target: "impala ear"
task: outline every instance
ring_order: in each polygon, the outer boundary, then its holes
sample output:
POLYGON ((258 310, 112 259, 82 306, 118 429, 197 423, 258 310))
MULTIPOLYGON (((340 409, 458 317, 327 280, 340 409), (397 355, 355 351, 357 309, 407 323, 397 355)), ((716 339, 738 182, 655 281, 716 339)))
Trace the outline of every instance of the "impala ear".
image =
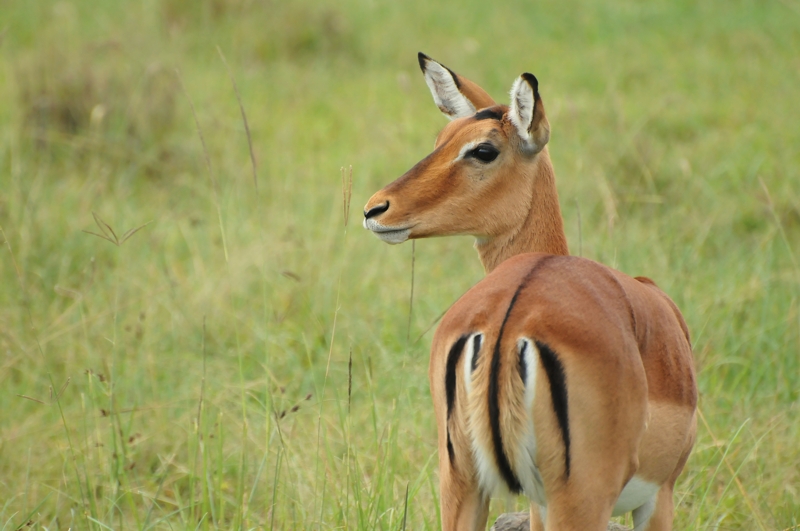
POLYGON ((452 120, 453 119, 471 116, 478 110, 496 105, 494 100, 479 86, 473 82, 458 75, 446 67, 421 52, 418 55, 419 64, 435 102, 443 114, 452 120))
POLYGON ((538 82, 535 76, 529 73, 523 73, 514 83, 511 90, 511 103, 509 111, 509 118, 516 128, 519 135, 525 143, 526 151, 537 153, 543 149, 548 142, 550 133, 549 124, 545 114, 544 106, 538 91, 538 82))

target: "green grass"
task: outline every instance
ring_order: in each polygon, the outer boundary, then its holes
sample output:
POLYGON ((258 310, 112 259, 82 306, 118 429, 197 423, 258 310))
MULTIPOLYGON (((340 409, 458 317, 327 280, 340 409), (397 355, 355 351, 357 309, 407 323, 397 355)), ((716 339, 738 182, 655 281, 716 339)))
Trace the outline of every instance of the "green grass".
MULTIPOLYGON (((438 529, 435 429, 427 381, 428 328, 445 308, 484 274, 468 238, 417 241, 414 306, 407 340, 412 245, 389 247, 360 229, 360 209, 370 195, 427 154, 443 122, 415 65, 419 49, 478 82, 500 100, 523 70, 537 75, 553 129, 551 145, 571 251, 657 281, 681 307, 693 333, 703 416, 694 453, 678 486, 675 529, 788 530, 800 525, 800 135, 796 111, 800 88, 800 4, 797 0, 676 2, 462 2, 456 7, 415 0, 390 3, 365 0, 58 2, 33 1, 0 3, 0 465, 0 529, 230 529, 402 529, 438 529), (233 85, 217 45, 227 58, 249 121, 258 168, 255 188, 245 130, 233 85), (354 167, 350 227, 343 227, 340 166, 354 167), (152 221, 119 246, 83 231, 99 232, 93 211, 119 235, 152 221), (191 98, 207 148, 210 172, 190 108, 191 98)), ((525 507, 519 499, 493 504, 493 513, 525 507)))

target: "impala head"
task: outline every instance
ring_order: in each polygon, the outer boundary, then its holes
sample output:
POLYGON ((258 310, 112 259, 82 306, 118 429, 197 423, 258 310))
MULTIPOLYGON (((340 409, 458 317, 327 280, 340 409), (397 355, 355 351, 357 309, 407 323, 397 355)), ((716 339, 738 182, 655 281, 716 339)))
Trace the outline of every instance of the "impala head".
POLYGON ((510 106, 499 105, 479 86, 421 53, 419 63, 435 102, 443 114, 452 121, 438 134, 433 151, 402 176, 372 196, 364 208, 364 225, 386 243, 397 244, 409 239, 450 235, 474 235, 479 242, 497 237, 524 225, 530 212, 537 166, 543 160, 549 168, 549 160, 544 150, 549 138, 549 126, 538 90, 538 80, 530 73, 522 74, 512 85, 510 106))

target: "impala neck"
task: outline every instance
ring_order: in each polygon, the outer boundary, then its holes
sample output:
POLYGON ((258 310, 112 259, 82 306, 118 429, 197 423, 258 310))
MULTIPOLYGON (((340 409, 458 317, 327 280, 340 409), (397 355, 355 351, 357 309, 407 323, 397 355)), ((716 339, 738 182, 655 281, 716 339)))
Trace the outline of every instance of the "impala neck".
POLYGON ((558 255, 569 255, 555 183, 555 175, 546 146, 536 157, 533 165, 532 178, 530 178, 531 194, 528 213, 522 224, 501 235, 476 241, 475 246, 487 274, 508 258, 522 253, 537 252, 558 255))

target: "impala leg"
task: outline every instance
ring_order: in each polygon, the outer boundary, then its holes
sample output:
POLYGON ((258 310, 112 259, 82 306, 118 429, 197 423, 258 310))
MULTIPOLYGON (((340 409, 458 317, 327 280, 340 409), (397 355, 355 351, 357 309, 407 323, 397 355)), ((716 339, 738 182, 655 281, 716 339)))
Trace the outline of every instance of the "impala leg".
MULTIPOLYGON (((643 412, 634 410, 632 414, 622 417, 596 407, 588 401, 581 403, 576 399, 577 406, 571 409, 570 433, 571 439, 569 473, 564 465, 566 456, 560 452, 543 455, 540 464, 545 485, 551 485, 547 497, 547 511, 544 526, 545 531, 606 531, 614 506, 623 487, 637 468, 637 446, 640 439, 639 432, 643 431, 643 412), (642 426, 637 430, 623 430, 619 428, 614 433, 608 426, 626 426, 642 426), (613 418, 615 422, 603 426, 593 421, 597 418, 613 418)), ((549 448, 558 448, 560 441, 556 440, 549 448)))
POLYGON ((485 530, 488 517, 490 498, 481 493, 475 481, 460 481, 452 471, 448 465, 448 472, 443 474, 440 482, 441 492, 442 531, 480 531, 485 530))
POLYGON ((589 500, 584 496, 565 494, 564 498, 559 495, 559 500, 548 501, 547 511, 544 528, 545 531, 606 531, 611 515, 610 505, 604 500, 589 500))
POLYGON ((633 511, 634 531, 671 531, 673 518, 673 485, 668 483, 663 485, 652 500, 648 503, 638 508, 633 511))
MULTIPOLYGON (((446 392, 444 388, 444 366, 434 364, 439 359, 432 356, 431 369, 431 392, 434 397, 434 407, 437 418, 442 531, 485 531, 488 516, 490 498, 481 491, 478 483, 472 452, 461 410, 455 408, 448 419, 446 392)), ((465 395, 458 395, 456 401, 466 401, 465 395)))
POLYGON ((634 531, 671 531, 674 512, 674 486, 688 459, 696 437, 696 416, 693 417, 686 444, 682 455, 671 477, 659 490, 650 502, 636 509, 632 512, 634 523, 634 531))
POLYGON ((540 506, 534 502, 531 502, 530 507, 530 531, 545 531, 544 522, 544 517, 546 512, 545 508, 540 506))

